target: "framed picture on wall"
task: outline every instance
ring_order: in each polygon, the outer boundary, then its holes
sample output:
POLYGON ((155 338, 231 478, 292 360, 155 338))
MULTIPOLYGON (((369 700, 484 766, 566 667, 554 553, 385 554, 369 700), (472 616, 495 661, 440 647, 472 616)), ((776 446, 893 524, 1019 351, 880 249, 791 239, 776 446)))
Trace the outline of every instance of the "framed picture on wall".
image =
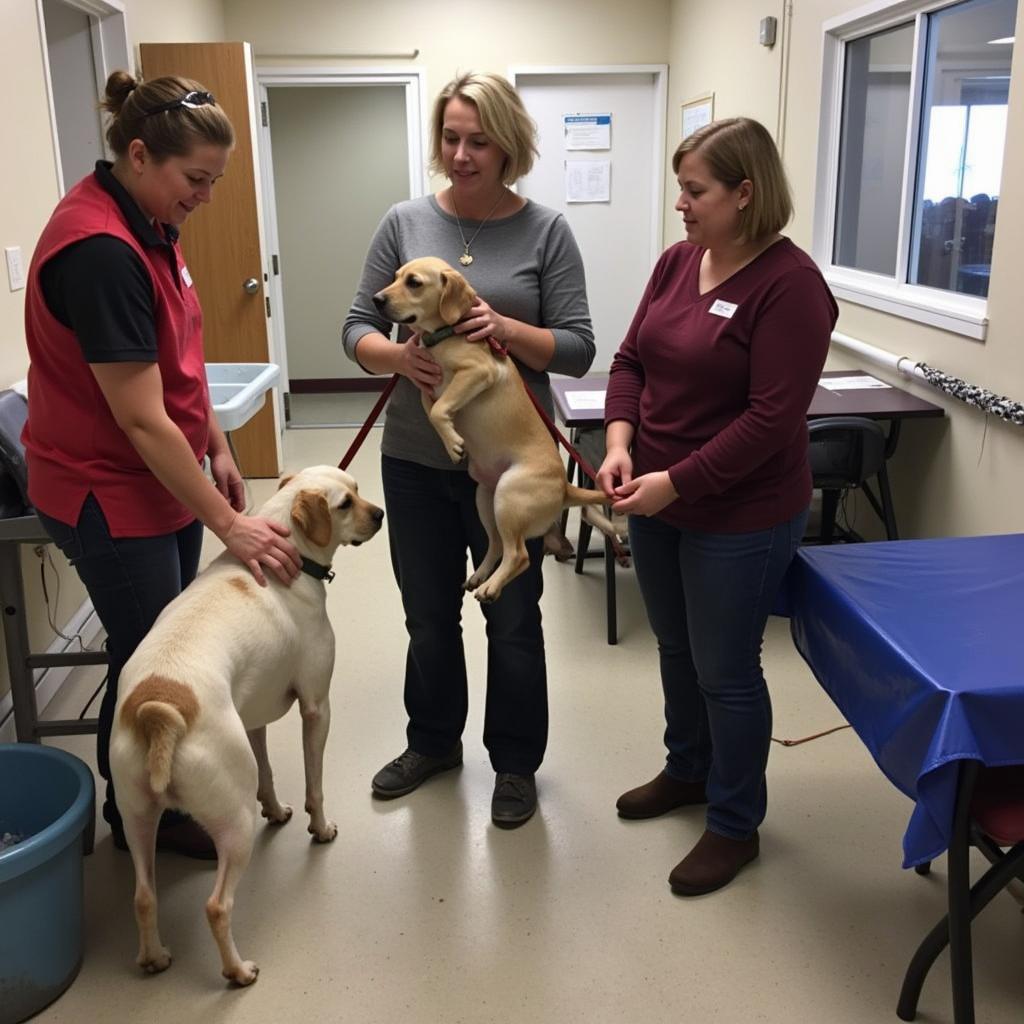
POLYGON ((682 132, 680 137, 684 139, 697 130, 713 120, 714 93, 712 92, 693 99, 681 105, 681 126, 682 132))

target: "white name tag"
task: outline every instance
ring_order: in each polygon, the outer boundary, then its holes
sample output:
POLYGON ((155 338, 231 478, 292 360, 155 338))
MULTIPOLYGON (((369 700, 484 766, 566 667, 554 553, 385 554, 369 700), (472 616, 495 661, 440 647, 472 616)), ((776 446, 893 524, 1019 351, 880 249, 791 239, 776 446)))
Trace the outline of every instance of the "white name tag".
POLYGON ((709 312, 714 315, 726 318, 732 318, 738 307, 737 304, 724 301, 720 299, 714 302, 710 307, 709 312))
POLYGON ((193 283, 192 279, 187 267, 182 264, 181 271, 181 277, 187 287, 192 287, 193 283))

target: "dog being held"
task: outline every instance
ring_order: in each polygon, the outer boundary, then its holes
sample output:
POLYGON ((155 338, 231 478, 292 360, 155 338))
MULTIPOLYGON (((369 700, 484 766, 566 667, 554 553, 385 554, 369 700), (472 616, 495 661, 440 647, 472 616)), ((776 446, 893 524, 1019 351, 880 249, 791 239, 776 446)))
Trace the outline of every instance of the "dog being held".
POLYGON ((609 536, 616 536, 612 522, 592 508, 608 503, 602 491, 570 486, 551 434, 533 405, 513 360, 494 351, 488 343, 471 342, 451 329, 473 306, 477 295, 463 276, 441 259, 426 257, 411 261, 398 269, 394 282, 372 297, 383 316, 421 333, 421 340, 441 367, 444 376, 432 399, 423 393, 424 408, 453 462, 469 456, 469 473, 477 483, 476 505, 490 542, 484 560, 464 584, 482 603, 496 600, 505 586, 528 567, 529 559, 524 540, 545 535, 565 507, 581 506, 588 521, 609 536))
POLYGON ((258 585, 245 565, 228 552, 221 553, 163 612, 121 672, 110 747, 112 776, 136 875, 134 905, 141 943, 137 963, 151 973, 165 970, 172 960, 158 933, 154 867, 157 826, 165 807, 189 813, 210 835, 217 851, 217 875, 205 912, 221 955, 223 975, 238 986, 256 981, 258 966, 239 957, 230 926, 235 889, 250 859, 256 825, 255 796, 270 823, 288 822, 293 810, 277 800, 267 752, 265 725, 282 717, 297 699, 301 715, 308 829, 318 843, 334 840, 338 827, 323 814, 322 761, 330 718, 328 691, 334 663, 335 639, 326 611, 325 579, 337 546, 368 541, 379 531, 384 512, 359 496, 354 478, 334 467, 318 465, 287 478, 258 514, 291 527, 291 539, 303 557, 304 570, 288 587, 269 576, 266 588, 258 585))

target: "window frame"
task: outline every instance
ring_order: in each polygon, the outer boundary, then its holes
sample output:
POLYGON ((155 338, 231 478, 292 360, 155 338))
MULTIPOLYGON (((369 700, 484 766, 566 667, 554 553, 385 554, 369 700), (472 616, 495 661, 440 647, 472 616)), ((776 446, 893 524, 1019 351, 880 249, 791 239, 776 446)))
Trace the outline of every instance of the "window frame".
POLYGON ((916 187, 926 52, 924 33, 925 18, 934 12, 954 6, 962 0, 876 0, 823 23, 822 88, 818 144, 818 165, 812 250, 816 260, 836 297, 974 339, 984 341, 988 324, 988 298, 967 295, 907 282, 916 187), (833 264, 837 205, 846 45, 854 40, 908 23, 914 23, 914 43, 910 69, 911 81, 895 276, 889 276, 833 264))

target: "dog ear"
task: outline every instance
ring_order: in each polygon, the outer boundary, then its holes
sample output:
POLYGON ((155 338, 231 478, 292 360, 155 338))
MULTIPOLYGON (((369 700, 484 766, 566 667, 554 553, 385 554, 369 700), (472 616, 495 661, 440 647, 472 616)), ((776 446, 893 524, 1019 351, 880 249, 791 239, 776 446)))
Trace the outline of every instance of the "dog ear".
POLYGON ((457 323, 471 308, 476 297, 476 293, 460 273, 452 270, 442 272, 440 276, 442 287, 438 310, 441 318, 446 324, 451 325, 457 323))
POLYGON ((293 500, 290 517, 315 546, 324 547, 330 543, 332 528, 330 510, 324 491, 304 489, 298 492, 293 500))
POLYGON ((294 479, 295 474, 289 474, 281 478, 277 489, 278 491, 284 487, 294 479))

